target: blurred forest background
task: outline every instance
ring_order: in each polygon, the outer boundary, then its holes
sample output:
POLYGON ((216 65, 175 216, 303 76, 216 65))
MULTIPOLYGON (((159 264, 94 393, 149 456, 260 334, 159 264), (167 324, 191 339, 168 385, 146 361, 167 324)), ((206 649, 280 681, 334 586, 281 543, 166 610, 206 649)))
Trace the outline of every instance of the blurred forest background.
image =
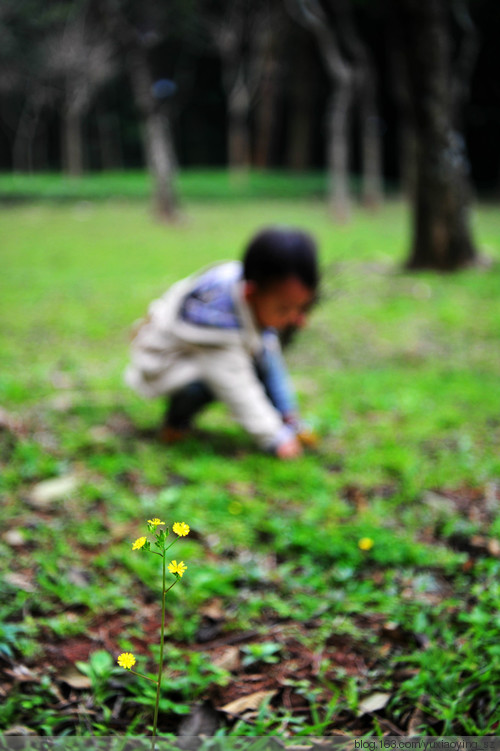
POLYGON ((500 186, 500 103, 499 62, 500 8, 496 0, 428 0, 424 2, 384 0, 128 0, 56 0, 48 4, 38 0, 3 0, 0 9, 0 171, 28 172, 61 170, 75 176, 89 170, 118 170, 148 166, 155 180, 158 208, 168 215, 176 198, 172 175, 177 167, 228 167, 242 173, 249 167, 261 169, 330 170, 332 211, 343 220, 349 213, 349 175, 360 175, 359 191, 364 202, 373 205, 381 200, 383 184, 411 195, 415 185, 418 158, 419 110, 429 98, 425 91, 426 69, 432 69, 431 86, 442 86, 454 135, 441 148, 455 153, 476 190, 487 197, 498 194, 500 186))
POLYGON ((157 675, 160 579, 155 560, 130 551, 148 517, 189 523, 194 533, 177 549, 190 570, 169 597, 164 680, 158 725, 162 733, 250 735, 500 735, 500 420, 498 415, 500 244, 500 5, 497 0, 43 0, 0 0, 0 704, 0 731, 10 734, 149 734, 156 687, 115 666, 120 651, 134 651, 141 672, 157 675), (314 234, 322 253, 321 303, 287 356, 303 415, 320 438, 318 450, 286 464, 259 453, 219 404, 200 417, 200 430, 185 442, 167 448, 156 439, 165 403, 141 399, 122 385, 131 325, 171 283, 220 258, 235 258, 259 227, 277 223, 298 226, 314 234), (402 274, 401 263, 428 271, 402 274), (437 274, 469 266, 467 273, 437 274))

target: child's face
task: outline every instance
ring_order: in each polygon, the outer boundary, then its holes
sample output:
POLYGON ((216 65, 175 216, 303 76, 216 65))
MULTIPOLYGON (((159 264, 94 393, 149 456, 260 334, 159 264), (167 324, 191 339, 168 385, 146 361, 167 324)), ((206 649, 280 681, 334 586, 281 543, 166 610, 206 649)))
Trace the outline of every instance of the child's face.
POLYGON ((290 326, 301 327, 305 324, 308 312, 314 298, 314 292, 307 287, 296 277, 290 277, 262 289, 252 282, 247 282, 245 296, 258 324, 262 328, 270 327, 282 330, 290 326))

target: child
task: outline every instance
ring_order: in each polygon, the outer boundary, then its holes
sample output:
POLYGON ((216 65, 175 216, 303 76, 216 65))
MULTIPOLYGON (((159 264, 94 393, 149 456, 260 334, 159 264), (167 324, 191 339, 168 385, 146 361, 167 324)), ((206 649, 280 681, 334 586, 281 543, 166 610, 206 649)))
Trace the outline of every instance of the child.
POLYGON ((126 373, 126 382, 142 395, 149 397, 167 395, 171 398, 161 435, 166 442, 175 442, 190 429, 194 415, 215 399, 226 402, 236 419, 261 447, 283 459, 295 457, 302 453, 297 407, 282 358, 278 332, 304 325, 308 311, 315 299, 319 280, 315 243, 307 233, 292 229, 268 228, 256 235, 247 247, 242 263, 236 261, 221 263, 177 283, 150 305, 148 317, 139 328, 132 345, 132 362, 126 373))

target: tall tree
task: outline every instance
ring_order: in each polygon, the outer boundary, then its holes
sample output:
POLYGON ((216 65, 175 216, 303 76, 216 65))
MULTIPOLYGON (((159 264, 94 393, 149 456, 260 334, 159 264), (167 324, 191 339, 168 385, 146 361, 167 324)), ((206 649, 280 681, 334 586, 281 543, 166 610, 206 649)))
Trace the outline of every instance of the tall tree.
POLYGON ((392 9, 398 24, 402 55, 406 70, 416 137, 417 159, 413 217, 413 241, 407 265, 411 268, 428 268, 452 270, 469 265, 477 259, 477 253, 472 237, 469 219, 470 192, 468 182, 468 166, 464 140, 457 127, 457 90, 463 103, 464 87, 455 83, 456 68, 452 53, 452 14, 459 6, 465 11, 463 0, 392 0, 392 9))
POLYGON ((89 25, 87 17, 88 0, 54 0, 49 4, 36 0, 5 0, 0 9, 0 35, 2 79, 15 95, 20 105, 20 114, 16 125, 12 148, 14 170, 31 170, 34 165, 35 140, 43 112, 54 105, 59 108, 62 118, 62 142, 63 166, 70 175, 80 174, 83 169, 83 155, 82 120, 87 113, 98 90, 112 73, 109 46, 98 29, 89 25))
POLYGON ((400 188, 404 197, 409 201, 413 201, 416 189, 416 179, 417 157, 415 127, 412 112, 412 102, 409 90, 403 53, 401 47, 401 41, 393 27, 390 34, 390 52, 392 87, 398 113, 398 163, 400 188))
POLYGON ((267 168, 270 164, 277 120, 277 109, 283 91, 284 67, 284 56, 283 41, 285 34, 284 27, 289 18, 285 15, 282 5, 276 2, 270 4, 261 11, 264 32, 261 36, 260 51, 255 51, 261 56, 263 63, 255 103, 253 164, 258 168, 267 168))
POLYGON ((287 0, 287 6, 295 19, 311 31, 316 38, 326 71, 331 81, 331 94, 327 109, 327 158, 328 180, 328 202, 331 213, 339 221, 344 222, 349 218, 350 210, 349 171, 349 131, 351 111, 354 95, 354 72, 349 60, 343 55, 334 22, 323 7, 321 0, 287 0))
POLYGON ((46 75, 40 42, 48 28, 47 14, 38 0, 5 0, 0 5, 0 95, 2 96, 1 119, 4 130, 8 135, 11 145, 13 167, 17 171, 31 171, 34 163, 34 142, 42 110, 51 98, 52 93, 46 75))
POLYGON ((358 32, 355 24, 350 0, 287 0, 287 5, 295 18, 313 33, 317 41, 326 70, 331 82, 331 94, 327 112, 327 160, 329 175, 329 205, 334 216, 341 221, 348 218, 349 212, 350 139, 352 114, 355 107, 359 117, 361 144, 362 201, 366 205, 374 207, 382 201, 382 167, 381 144, 377 100, 377 74, 367 46, 358 32))
POLYGON ((184 29, 183 22, 192 13, 191 2, 173 2, 162 4, 149 0, 138 3, 133 0, 93 0, 96 17, 103 19, 107 33, 119 50, 129 77, 135 104, 142 122, 142 141, 147 167, 153 184, 153 203, 155 214, 161 219, 169 221, 176 217, 178 201, 175 184, 176 160, 166 100, 175 90, 175 84, 154 67, 153 60, 156 51, 182 33, 184 29))
MULTIPOLYGON (((228 161, 230 170, 234 173, 245 171, 251 162, 250 114, 260 86, 266 77, 267 91, 263 92, 272 95, 273 75, 271 8, 267 0, 228 0, 211 7, 207 17, 208 30, 221 59, 222 67, 222 79, 227 98, 228 128, 228 161)), ((260 123, 266 129, 270 124, 260 123)))
POLYGON ((377 100, 377 72, 368 47, 359 33, 354 20, 351 0, 330 0, 329 7, 336 25, 341 43, 353 67, 355 92, 355 103, 359 120, 361 141, 361 196, 363 205, 374 208, 381 204, 383 191, 382 166, 382 151, 377 100))
POLYGON ((290 89, 290 112, 288 120, 288 131, 286 163, 291 168, 298 171, 307 169, 310 165, 311 149, 313 141, 313 119, 311 115, 314 109, 314 85, 316 71, 312 62, 312 48, 313 41, 309 35, 304 33, 299 29, 294 29, 294 34, 289 41, 289 45, 294 53, 290 61, 288 78, 290 89))
POLYGON ((115 70, 112 60, 112 49, 109 41, 104 38, 101 31, 90 24, 87 15, 87 2, 74 3, 65 10, 64 22, 58 24, 42 46, 46 72, 60 89, 62 102, 62 160, 64 171, 71 176, 80 176, 84 170, 84 140, 82 131, 83 121, 100 87, 110 79, 115 70))

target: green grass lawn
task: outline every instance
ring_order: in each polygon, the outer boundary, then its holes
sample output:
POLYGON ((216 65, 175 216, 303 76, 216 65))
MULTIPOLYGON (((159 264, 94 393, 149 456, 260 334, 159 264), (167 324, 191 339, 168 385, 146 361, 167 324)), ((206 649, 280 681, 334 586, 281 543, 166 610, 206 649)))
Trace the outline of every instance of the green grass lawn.
MULTIPOLYGON (((409 215, 403 204, 392 201, 375 214, 355 210, 350 225, 333 226, 320 199, 321 179, 290 180, 285 199, 278 178, 259 177, 249 194, 235 201, 220 175, 213 180, 218 201, 208 199, 210 174, 184 176, 183 217, 173 227, 153 223, 135 175, 119 184, 94 177, 92 190, 71 188, 74 201, 7 202, 1 210, 0 339, 0 526, 0 660, 3 665, 1 731, 22 724, 41 734, 141 734, 151 728, 149 685, 112 664, 120 651, 134 651, 143 672, 154 673, 157 654, 160 574, 155 557, 131 551, 131 541, 145 533, 145 519, 188 522, 194 533, 174 549, 189 569, 168 598, 167 679, 160 707, 160 730, 175 733, 202 698, 215 708, 258 690, 270 692, 258 711, 217 715, 220 733, 236 735, 328 735, 340 730, 351 733, 499 734, 500 529, 499 308, 500 213, 493 207, 477 207, 472 215, 477 244, 493 265, 452 275, 410 274, 401 271, 409 243, 409 215), (168 450, 154 438, 164 405, 139 399, 122 384, 131 325, 174 280, 216 260, 239 257, 247 240, 259 227, 272 223, 294 224, 312 231, 319 241, 324 277, 321 303, 287 355, 303 414, 321 437, 319 451, 287 464, 259 453, 218 404, 200 419, 201 434, 168 450), (66 477, 69 489, 43 497, 40 482, 66 477), (370 551, 358 547, 364 536, 374 541, 370 551)), ((0 176, 0 195, 14 196, 9 176, 0 176)))

